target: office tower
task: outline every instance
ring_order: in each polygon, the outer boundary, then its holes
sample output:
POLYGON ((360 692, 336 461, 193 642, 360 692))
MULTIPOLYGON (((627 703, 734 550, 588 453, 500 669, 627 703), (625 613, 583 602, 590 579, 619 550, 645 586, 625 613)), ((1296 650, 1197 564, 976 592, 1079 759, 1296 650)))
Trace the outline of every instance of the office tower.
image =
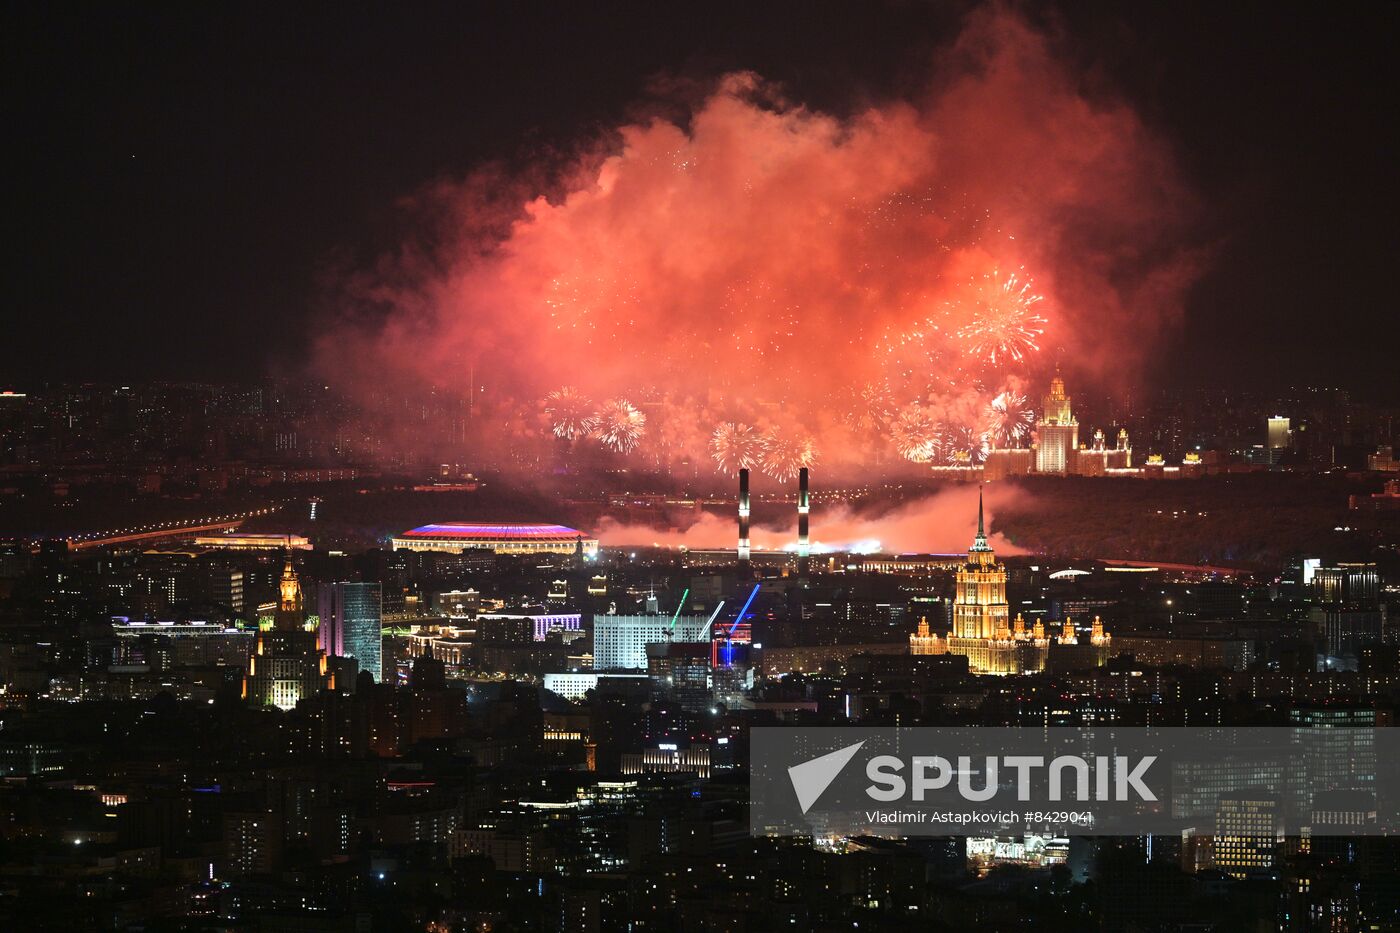
POLYGON ((1277 453, 1289 449, 1292 445, 1292 435, 1290 418, 1281 416, 1273 416, 1267 419, 1267 446, 1271 462, 1277 462, 1277 453))
POLYGON ((1281 804, 1278 795, 1247 790, 1221 795, 1216 807, 1216 829, 1212 847, 1215 867, 1237 878, 1269 878, 1277 876, 1284 833, 1281 804))
POLYGON ((360 670, 369 672, 376 683, 381 681, 382 657, 382 605, 380 583, 337 582, 321 587, 319 602, 320 621, 319 630, 319 647, 329 656, 356 658, 360 670))
POLYGON ((653 697, 671 699, 687 710, 703 711, 711 707, 711 646, 705 642, 661 642, 646 645, 648 678, 653 697))
POLYGON ((594 620, 593 637, 593 666, 595 671, 626 670, 646 670, 648 666, 646 645, 655 643, 674 642, 682 643, 702 641, 707 619, 705 615, 678 615, 674 618, 663 613, 644 615, 597 615, 594 620))
POLYGON ((1378 757, 1376 731, 1378 720, 1377 711, 1362 706, 1297 707, 1289 710, 1289 721, 1292 731, 1293 765, 1299 769, 1296 782, 1299 789, 1294 802, 1300 814, 1308 813, 1313 807, 1314 795, 1334 791, 1358 791, 1374 794, 1377 785, 1378 757))
POLYGON ((1309 618, 1323 646, 1324 656, 1323 663, 1329 668, 1354 669, 1364 646, 1385 641, 1386 619, 1380 599, 1379 573, 1375 564, 1345 563, 1329 567, 1319 566, 1313 569, 1308 591, 1310 601, 1309 618))
POLYGON ((1325 567, 1318 564, 1311 569, 1310 584, 1317 602, 1324 604, 1337 604, 1369 608, 1378 604, 1380 589, 1377 565, 1373 563, 1341 563, 1325 567))

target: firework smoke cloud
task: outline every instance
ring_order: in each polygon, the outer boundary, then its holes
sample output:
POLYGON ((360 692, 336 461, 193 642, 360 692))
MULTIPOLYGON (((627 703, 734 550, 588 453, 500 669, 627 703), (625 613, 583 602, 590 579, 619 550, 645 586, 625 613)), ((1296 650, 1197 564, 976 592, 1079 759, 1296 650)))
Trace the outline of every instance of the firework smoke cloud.
POLYGON ((1077 75, 1052 53, 1053 41, 999 6, 971 13, 958 40, 932 56, 926 90, 840 114, 817 112, 751 72, 725 75, 680 119, 657 117, 629 122, 581 143, 565 164, 483 172, 411 199, 421 235, 372 269, 350 277, 320 349, 325 371, 371 411, 386 386, 471 394, 475 450, 512 451, 563 444, 661 465, 683 460, 726 474, 748 465, 782 478, 820 457, 826 469, 869 462, 877 449, 889 464, 978 461, 990 445, 1026 445, 1030 441, 1023 387, 1053 364, 1118 385, 1127 380, 1158 337, 1172 328, 1201 260, 1191 241, 1195 200, 1180 180, 1166 147, 1121 100, 1086 96, 1077 75))

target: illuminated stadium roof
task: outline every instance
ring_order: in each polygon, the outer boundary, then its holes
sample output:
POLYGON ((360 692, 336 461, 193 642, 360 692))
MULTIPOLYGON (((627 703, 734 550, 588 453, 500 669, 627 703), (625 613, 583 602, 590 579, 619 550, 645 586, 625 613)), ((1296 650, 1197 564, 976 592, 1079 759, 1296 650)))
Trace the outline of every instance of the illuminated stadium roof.
POLYGON ((573 553, 582 538, 584 553, 590 556, 597 553, 598 541, 579 530, 556 524, 518 523, 507 524, 450 522, 424 525, 402 533, 393 538, 394 549, 454 551, 470 548, 490 549, 500 553, 522 553, 548 551, 559 553, 573 553))
POLYGON ((441 523, 425 525, 403 533, 400 537, 453 538, 465 540, 491 540, 506 539, 527 540, 566 539, 573 541, 581 536, 588 537, 581 532, 564 526, 552 524, 489 524, 467 523, 441 523))

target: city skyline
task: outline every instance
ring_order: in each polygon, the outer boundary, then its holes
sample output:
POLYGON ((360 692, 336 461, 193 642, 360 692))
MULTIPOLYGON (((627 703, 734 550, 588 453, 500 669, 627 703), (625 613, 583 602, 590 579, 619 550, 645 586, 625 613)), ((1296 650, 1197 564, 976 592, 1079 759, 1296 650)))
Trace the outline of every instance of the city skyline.
POLYGON ((1383 933, 1400 927, 1400 387, 1392 287, 1395 121, 1385 119, 1400 6, 1136 5, 1058 0, 835 0, 646 4, 7 6, 16 272, 7 279, 14 322, 0 348, 0 929, 94 933, 719 933, 1024 930, 1052 933, 1383 933))

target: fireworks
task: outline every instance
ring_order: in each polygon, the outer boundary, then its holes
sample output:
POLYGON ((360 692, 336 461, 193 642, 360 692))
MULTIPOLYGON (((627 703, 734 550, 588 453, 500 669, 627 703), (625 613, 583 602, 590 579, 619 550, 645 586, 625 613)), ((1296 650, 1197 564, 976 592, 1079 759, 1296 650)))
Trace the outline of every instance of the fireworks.
POLYGON ((1011 390, 1005 390, 990 402, 987 409, 988 424, 987 433, 995 446, 1007 448, 1018 447, 1028 439, 1034 420, 1034 412, 1027 404, 1026 397, 1011 390))
POLYGON ((901 329, 889 332, 876 342, 875 348, 881 359, 885 379, 881 382, 887 387, 894 385, 911 395, 922 395, 945 381, 952 382, 952 371, 957 365, 957 355, 963 351, 962 345, 951 341, 952 332, 948 323, 949 311, 944 308, 901 329))
POLYGON ((544 409, 551 422, 552 433, 557 437, 571 441, 579 437, 587 436, 596 427, 597 421, 590 400, 572 386, 565 386, 546 395, 544 409))
POLYGON ((614 399, 605 403, 598 412, 596 424, 593 429, 593 436, 606 446, 620 453, 628 453, 636 447, 645 431, 647 416, 624 399, 614 399))
POLYGON ((972 320, 957 330, 958 336, 968 342, 968 352, 993 364, 1022 361, 1026 353, 1038 351, 1037 338, 1044 332, 1045 318, 1036 313, 1035 306, 1042 301, 1042 296, 1032 293, 1030 279, 1022 280, 1015 272, 1003 278, 996 270, 975 282, 975 294, 971 300, 972 320))
MULTIPOLYGON (((872 478, 886 460, 911 473, 894 448, 927 467, 948 462, 950 425, 1028 447, 1009 409, 992 425, 987 405, 1009 384, 1039 397, 1042 348, 1060 347, 1076 378, 1132 377, 1174 319, 1199 272, 1197 202, 1170 152, 1124 101, 1092 102, 1078 68, 1012 4, 979 5, 957 46, 978 54, 946 56, 933 81, 909 86, 907 99, 822 111, 752 72, 729 73, 617 113, 649 116, 587 125, 587 138, 560 141, 559 153, 487 167, 425 186, 406 200, 403 241, 333 278, 315 348, 315 367, 363 407, 355 449, 434 462, 466 449, 481 469, 614 467, 621 453, 595 458, 564 450, 569 444, 626 451, 629 465, 695 480, 695 465, 706 459, 726 471, 783 460, 793 444, 776 442, 774 455, 716 430, 726 423, 811 431, 827 479, 872 478), (441 387, 412 420, 390 387, 441 387), (925 416, 900 410, 915 399, 938 417, 937 443, 925 416), (599 411, 601 401, 620 395, 646 405, 599 411)), ((964 455, 983 446, 968 437, 964 455)))
POLYGON ((893 410, 892 394, 888 380, 881 379, 850 387, 850 407, 844 415, 847 424, 859 430, 882 429, 892 416, 893 410))
POLYGON ((815 443, 811 436, 799 434, 785 434, 775 429, 767 433, 763 439, 763 454, 761 464, 763 470, 775 479, 786 481, 795 478, 802 467, 809 467, 815 462, 817 454, 815 443))
POLYGON ((922 405, 916 402, 902 409, 891 424, 891 437, 900 456, 915 463, 929 463, 938 457, 943 441, 941 426, 932 413, 922 405))
POLYGON ((985 461, 990 449, 990 438, 987 432, 975 428, 963 426, 953 428, 948 437, 945 451, 949 462, 953 464, 979 464, 985 461))
POLYGON ((711 438, 711 450, 714 461, 721 471, 730 475, 737 474, 739 469, 756 467, 763 458, 764 438, 757 429, 746 424, 727 422, 716 428, 711 438))

